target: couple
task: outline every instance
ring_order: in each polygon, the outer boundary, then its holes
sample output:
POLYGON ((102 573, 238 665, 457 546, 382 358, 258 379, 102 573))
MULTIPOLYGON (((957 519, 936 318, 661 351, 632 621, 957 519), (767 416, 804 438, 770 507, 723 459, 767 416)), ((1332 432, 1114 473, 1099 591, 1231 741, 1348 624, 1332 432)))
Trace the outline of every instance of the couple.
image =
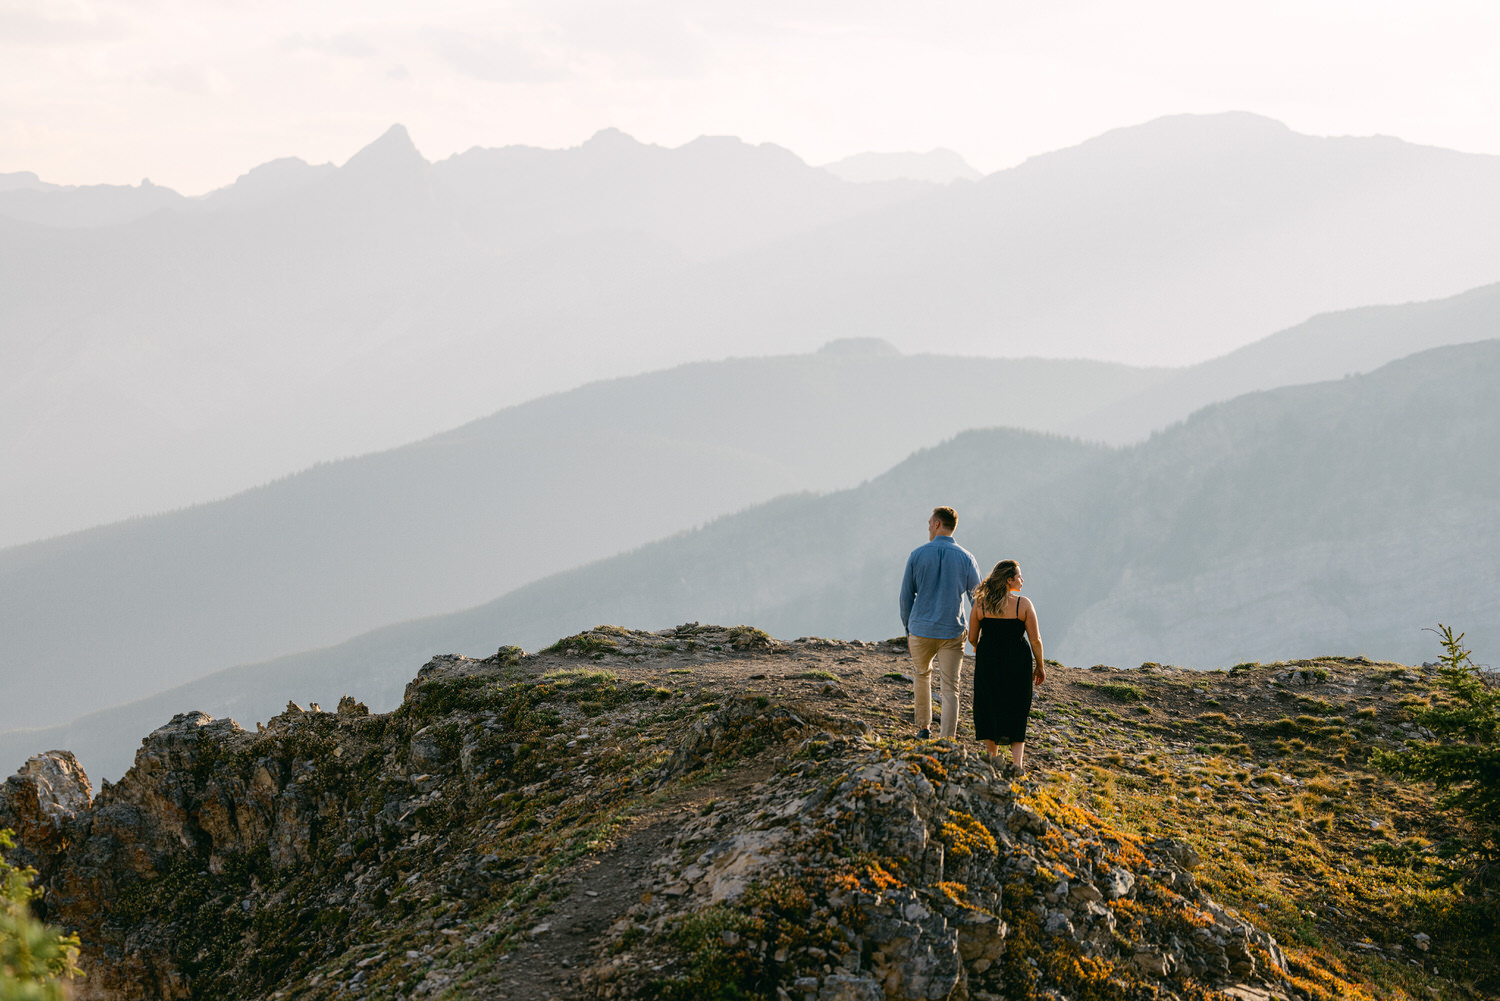
POLYGON ((956 736, 963 647, 966 629, 963 598, 972 597, 972 611, 966 636, 975 648, 973 708, 976 739, 984 741, 988 754, 997 754, 998 744, 1008 744, 1016 770, 1024 770, 1024 744, 1034 685, 1045 681, 1045 666, 1034 605, 1018 593, 1024 581, 1015 560, 1002 560, 982 581, 975 557, 952 540, 958 516, 952 507, 935 507, 928 522, 929 542, 913 551, 907 562, 900 593, 900 611, 914 665, 917 738, 928 739, 932 714, 931 677, 933 660, 938 662, 941 705, 940 735, 948 739, 956 736))

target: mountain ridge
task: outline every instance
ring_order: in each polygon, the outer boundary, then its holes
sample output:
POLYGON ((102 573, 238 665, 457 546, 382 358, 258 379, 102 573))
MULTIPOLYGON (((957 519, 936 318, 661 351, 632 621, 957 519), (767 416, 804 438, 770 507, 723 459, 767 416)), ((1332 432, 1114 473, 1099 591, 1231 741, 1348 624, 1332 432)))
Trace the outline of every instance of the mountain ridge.
POLYGON ((484 660, 442 655, 425 663, 393 713, 376 715, 348 696, 332 711, 289 705, 253 733, 199 713, 179 714, 143 741, 134 769, 97 793, 67 751, 36 756, 0 788, 0 824, 21 831, 19 862, 38 869, 45 917, 80 931, 87 995, 104 1001, 291 996, 317 1001, 363 997, 769 1000, 780 997, 1127 1001, 1149 996, 1204 1001, 1465 1001, 1497 983, 1493 922, 1483 904, 1441 883, 1460 832, 1426 787, 1369 770, 1372 754, 1410 739, 1409 705, 1434 694, 1433 671, 1359 659, 1323 658, 1202 673, 1150 665, 1129 672, 1052 666, 1032 714, 1024 776, 977 752, 968 739, 913 740, 903 644, 804 639, 780 644, 754 628, 688 624, 654 633, 609 626, 566 638, 537 656, 506 647, 484 660))
POLYGON ((860 487, 821 496, 787 496, 623 554, 543 579, 461 612, 390 625, 331 647, 230 670, 66 728, 4 737, 5 754, 19 756, 67 734, 86 759, 121 767, 125 749, 176 700, 215 713, 267 714, 289 685, 303 698, 327 699, 356 685, 376 707, 392 704, 399 665, 441 650, 482 651, 501 643, 533 646, 599 622, 633 622, 652 629, 687 620, 752 619, 783 638, 819 632, 871 639, 897 632, 893 582, 933 503, 952 502, 960 511, 959 539, 985 563, 1015 557, 1026 567, 1050 655, 1071 663, 1167 660, 1213 667, 1285 657, 1310 648, 1402 660, 1424 648, 1423 626, 1460 620, 1479 647, 1500 644, 1492 593, 1498 593, 1500 472, 1472 459, 1500 449, 1500 425, 1478 401, 1500 372, 1500 340, 1430 350, 1355 379, 1255 393, 1201 411, 1188 421, 1127 450, 1012 429, 970 431, 918 453, 860 487), (1412 595, 1398 595, 1379 584, 1393 560, 1418 582, 1412 595))
MULTIPOLYGON (((785 492, 837 489, 877 474, 907 454, 975 419, 994 421, 1021 404, 1035 426, 1063 426, 1094 402, 1123 397, 1161 378, 1158 373, 1102 364, 827 352, 818 354, 694 364, 634 378, 606 381, 504 410, 400 449, 328 464, 213 504, 0 551, 0 631, 6 635, 0 667, 24 680, 24 665, 49 650, 90 673, 94 709, 141 690, 144 674, 176 684, 228 665, 231 657, 267 657, 331 643, 390 621, 467 607, 548 573, 623 550, 785 492), (905 393, 931 399, 918 411, 890 406, 905 393), (560 526, 556 534, 536 531, 543 522, 560 526), (74 620, 91 623, 88 631, 69 630, 74 620)), ((47 721, 48 694, 39 688, 24 715, 0 710, 0 726, 47 721)))
POLYGON ((279 182, 245 186, 236 212, 231 198, 102 230, 54 230, 0 222, 0 323, 15 334, 0 346, 0 429, 0 458, 20 485, 0 495, 0 519, 17 541, 227 494, 327 458, 376 450, 460 424, 502 405, 589 381, 707 357, 804 352, 837 337, 879 337, 903 349, 970 355, 1148 357, 1149 338, 1169 336, 1208 357, 1326 309, 1443 294, 1499 276, 1500 160, 1368 140, 1320 140, 1233 117, 1188 119, 1112 134, 1107 150, 1086 144, 967 185, 848 184, 779 150, 716 139, 669 150, 644 146, 601 172, 581 150, 474 150, 426 167, 408 150, 409 180, 363 190, 343 168, 285 168, 279 182), (1276 140, 1249 159, 1237 151, 1256 138, 1276 140), (1142 147, 1135 158, 1113 152, 1131 141, 1142 147))

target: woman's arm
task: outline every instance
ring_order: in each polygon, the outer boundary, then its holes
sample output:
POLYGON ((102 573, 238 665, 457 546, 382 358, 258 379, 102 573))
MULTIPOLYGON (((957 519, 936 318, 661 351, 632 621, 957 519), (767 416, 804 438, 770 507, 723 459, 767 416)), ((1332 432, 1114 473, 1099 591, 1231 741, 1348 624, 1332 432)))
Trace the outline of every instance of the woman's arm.
POLYGON ((1026 631, 1035 661, 1034 680, 1037 685, 1045 683, 1045 663, 1042 642, 1040 638, 1038 621, 1034 605, 1029 599, 1020 598, 1025 604, 1022 610, 1024 615, 1026 631))
POLYGON ((982 603, 976 602, 971 609, 970 613, 967 637, 970 645, 977 649, 980 627, 980 622, 984 614, 984 607, 982 603))

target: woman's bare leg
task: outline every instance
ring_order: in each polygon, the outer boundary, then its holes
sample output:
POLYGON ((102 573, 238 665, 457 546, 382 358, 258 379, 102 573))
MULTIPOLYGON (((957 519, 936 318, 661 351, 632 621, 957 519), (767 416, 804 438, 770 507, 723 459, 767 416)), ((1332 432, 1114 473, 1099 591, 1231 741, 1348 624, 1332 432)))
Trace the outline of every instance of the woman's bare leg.
POLYGON ((1018 772, 1024 770, 1024 741, 1010 744, 1010 748, 1013 762, 1018 772))
POLYGON ((987 755, 992 757, 998 753, 998 746, 995 741, 987 739, 984 742, 987 755))

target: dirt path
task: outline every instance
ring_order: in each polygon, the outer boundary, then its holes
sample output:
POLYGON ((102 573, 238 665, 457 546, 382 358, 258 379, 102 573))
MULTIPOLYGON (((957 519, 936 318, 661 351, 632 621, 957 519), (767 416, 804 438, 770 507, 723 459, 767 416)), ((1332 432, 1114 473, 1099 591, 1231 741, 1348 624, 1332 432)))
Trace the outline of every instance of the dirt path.
POLYGON ((468 984, 464 995, 480 1001, 573 1001, 585 995, 578 981, 579 972, 598 961, 594 950, 602 935, 640 899, 652 875, 652 863, 661 856, 684 822, 712 800, 743 794, 774 771, 777 760, 768 754, 716 780, 679 789, 670 798, 635 816, 610 844, 579 863, 569 877, 574 885, 571 894, 554 904, 551 912, 534 928, 525 943, 501 959, 487 975, 468 984))

